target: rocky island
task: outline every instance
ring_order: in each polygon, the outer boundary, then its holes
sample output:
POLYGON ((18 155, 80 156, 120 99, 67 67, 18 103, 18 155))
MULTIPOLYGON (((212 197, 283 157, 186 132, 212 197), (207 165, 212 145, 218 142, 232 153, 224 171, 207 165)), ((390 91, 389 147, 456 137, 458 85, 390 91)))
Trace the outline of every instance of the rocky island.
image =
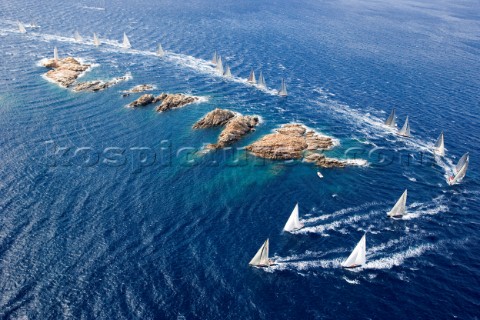
POLYGON ((223 148, 236 142, 248 133, 252 132, 259 122, 259 118, 256 116, 246 116, 227 110, 217 108, 207 114, 193 125, 193 129, 204 128, 209 128, 221 126, 225 126, 218 139, 217 143, 207 145, 206 149, 216 149, 223 148))
POLYGON ((50 59, 42 63, 44 67, 52 69, 45 74, 46 77, 51 80, 63 87, 68 87, 72 85, 82 73, 87 71, 91 66, 88 64, 82 64, 77 60, 71 57, 69 57, 62 59, 50 59))
POLYGON ((249 152, 258 157, 276 160, 298 160, 303 159, 307 162, 312 162, 319 166, 328 168, 335 167, 345 167, 348 162, 337 159, 329 158, 322 154, 314 152, 314 151, 331 149, 335 144, 335 140, 330 137, 321 135, 312 130, 308 130, 303 124, 284 124, 273 133, 267 135, 250 145, 246 147, 249 152))
POLYGON ((169 94, 163 93, 156 97, 152 94, 145 94, 129 104, 128 106, 134 108, 146 106, 153 103, 161 102, 161 104, 155 108, 157 112, 163 112, 172 109, 179 108, 184 106, 198 101, 199 99, 198 97, 181 94, 169 94))

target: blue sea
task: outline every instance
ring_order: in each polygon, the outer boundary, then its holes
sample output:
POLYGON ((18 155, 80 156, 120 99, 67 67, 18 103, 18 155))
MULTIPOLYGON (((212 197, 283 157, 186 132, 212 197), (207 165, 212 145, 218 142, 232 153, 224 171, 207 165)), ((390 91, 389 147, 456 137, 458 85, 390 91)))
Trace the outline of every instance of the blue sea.
POLYGON ((375 0, 223 1, 70 0, 64 1, 0 0, 0 319, 478 319, 480 315, 480 167, 480 5, 478 1, 375 0), (339 145, 325 152, 326 156, 352 160, 353 165, 340 169, 320 169, 306 162, 262 160, 251 155, 243 148, 284 124, 295 122, 338 139, 339 145), (111 79, 127 74, 129 79, 101 92, 74 92, 47 81, 40 60, 51 57, 56 46, 61 57, 74 56, 95 66, 79 80, 111 79), (201 154, 203 145, 216 142, 222 128, 191 129, 196 120, 217 107, 262 117, 255 131, 227 149, 201 154), (156 86, 152 93, 185 93, 202 97, 201 102, 158 114, 152 106, 135 109, 125 107, 141 94, 122 97, 122 91, 144 83, 156 86), (365 233, 367 238, 367 263, 358 269, 342 269, 340 265, 365 233), (400 138, 382 124, 395 107, 400 127, 408 114, 412 130, 411 139, 400 138), (265 239, 270 238, 270 255, 278 264, 264 269, 247 266, 265 239), (470 152, 470 167, 462 183, 450 187, 446 180, 463 153, 470 152), (408 188, 407 215, 403 220, 388 219, 386 214, 408 188), (297 202, 304 228, 290 235, 281 230, 297 202), (231 68, 234 79, 218 76, 210 62, 215 50, 231 68), (269 90, 261 90, 245 82, 251 69, 264 74, 269 90), (446 157, 436 160, 431 151, 441 131, 445 134, 446 157), (288 98, 275 95, 283 77, 288 87, 288 98), (125 31, 133 47, 127 50, 119 47, 125 31), (159 43, 168 52, 162 59, 154 55, 159 43), (97 48, 91 44, 94 31, 103 43, 97 48), (17 20, 26 25, 27 33, 19 33, 17 20), (76 30, 84 37, 80 43, 72 39, 76 30), (316 177, 319 169, 325 178, 316 177))

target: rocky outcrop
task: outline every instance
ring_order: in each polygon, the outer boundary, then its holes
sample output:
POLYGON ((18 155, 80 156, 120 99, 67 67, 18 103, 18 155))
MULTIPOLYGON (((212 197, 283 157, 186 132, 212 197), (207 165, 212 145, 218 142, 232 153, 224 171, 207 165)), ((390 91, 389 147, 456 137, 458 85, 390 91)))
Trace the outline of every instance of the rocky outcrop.
POLYGON ((322 150, 329 149, 334 146, 334 140, 330 137, 321 135, 311 130, 300 124, 285 124, 279 128, 274 132, 263 137, 245 148, 255 156, 268 159, 281 160, 301 159, 305 157, 305 161, 314 163, 323 167, 344 167, 346 163, 336 159, 327 158, 322 154, 310 152, 305 156, 306 150, 322 150))
POLYGON ((225 126, 218 139, 217 143, 207 145, 205 149, 216 149, 223 148, 236 142, 250 132, 254 130, 255 126, 257 126, 259 122, 259 118, 256 116, 246 116, 239 114, 237 114, 229 110, 219 109, 217 108, 207 114, 193 125, 194 129, 203 128, 208 128, 220 126, 225 126))
POLYGON ((134 87, 128 90, 124 91, 123 92, 122 96, 126 97, 133 93, 139 93, 152 90, 156 88, 152 85, 148 84, 142 84, 140 85, 134 86, 134 87))
POLYGON ((113 86, 122 81, 126 81, 128 79, 128 75, 123 76, 115 78, 109 81, 95 80, 94 81, 82 82, 76 84, 73 90, 76 91, 89 91, 94 92, 98 91, 103 90, 112 86, 113 86))
POLYGON ((185 106, 185 105, 193 103, 199 100, 199 98, 198 97, 181 94, 167 94, 163 93, 157 97, 156 98, 157 101, 162 101, 162 102, 156 109, 157 112, 162 112, 177 108, 179 108, 185 106))
POLYGON ((235 113, 229 110, 227 110, 216 108, 216 109, 206 114, 203 118, 196 122, 193 126, 194 129, 204 128, 208 128, 225 125, 229 120, 235 116, 235 113))
POLYGON ((87 64, 82 64, 77 60, 71 57, 68 57, 63 59, 50 59, 43 63, 43 67, 44 66, 52 69, 45 74, 45 76, 53 81, 58 84, 64 87, 68 87, 72 85, 83 72, 87 71, 91 66, 87 64))
POLYGON ((129 107, 135 108, 136 107, 145 106, 155 102, 156 100, 156 98, 151 94, 145 94, 143 95, 134 101, 129 104, 129 107))

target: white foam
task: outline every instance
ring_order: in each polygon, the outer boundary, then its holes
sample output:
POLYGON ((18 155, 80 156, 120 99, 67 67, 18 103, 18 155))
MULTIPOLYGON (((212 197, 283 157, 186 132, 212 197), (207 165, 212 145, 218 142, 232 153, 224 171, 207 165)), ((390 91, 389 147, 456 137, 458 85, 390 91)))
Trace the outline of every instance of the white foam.
POLYGON ((357 280, 355 279, 349 279, 345 276, 343 276, 342 279, 344 279, 347 283, 352 284, 354 284, 357 285, 361 283, 357 280))
POLYGON ((375 260, 371 261, 367 261, 367 263, 360 269, 390 269, 395 266, 398 266, 404 263, 405 260, 421 256, 423 253, 434 248, 434 245, 421 245, 417 247, 412 248, 408 248, 407 250, 397 253, 375 260))

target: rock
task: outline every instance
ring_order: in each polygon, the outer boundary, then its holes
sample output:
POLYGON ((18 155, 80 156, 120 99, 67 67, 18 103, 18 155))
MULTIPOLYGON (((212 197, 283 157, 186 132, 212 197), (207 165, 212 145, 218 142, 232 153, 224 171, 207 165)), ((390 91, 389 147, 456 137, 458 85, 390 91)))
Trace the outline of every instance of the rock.
POLYGON ((143 84, 135 86, 134 87, 128 90, 123 91, 122 96, 122 97, 126 97, 133 93, 139 93, 152 90, 155 88, 153 85, 146 84, 143 84))
POLYGON ((82 82, 75 85, 74 89, 72 90, 77 91, 99 91, 105 89, 109 87, 109 84, 105 82, 99 80, 95 80, 95 81, 82 82))
POLYGON ((332 158, 327 158, 325 155, 317 153, 312 153, 308 155, 303 159, 307 162, 310 162, 315 164, 318 166, 325 168, 342 167, 344 167, 348 164, 344 161, 332 158))
POLYGON ((259 140, 248 146, 246 149, 256 156, 269 159, 279 159, 284 160, 295 159, 299 159, 303 158, 304 152, 307 150, 329 149, 334 145, 332 137, 322 136, 312 131, 307 132, 307 128, 300 124, 285 124, 276 130, 276 132, 266 135, 259 140))
POLYGON ((90 68, 90 65, 85 64, 85 65, 82 64, 77 60, 71 57, 69 57, 62 59, 51 59, 43 63, 44 67, 51 68, 54 70, 51 70, 46 73, 46 77, 47 77, 63 87, 68 87, 74 83, 80 74, 86 71, 90 68))
POLYGON ((248 116, 238 115, 230 119, 227 123, 224 129, 221 133, 215 148, 223 148, 241 139, 245 135, 253 131, 255 127, 259 121, 258 117, 254 116, 248 116))
POLYGON ((161 95, 156 98, 155 97, 155 102, 159 101, 163 101, 162 102, 156 109, 157 112, 162 112, 167 111, 171 109, 182 107, 188 104, 198 101, 198 97, 190 96, 182 94, 168 94, 162 93, 161 95))
POLYGON ((235 116, 235 113, 229 110, 227 110, 216 108, 216 109, 206 114, 203 118, 196 122, 193 126, 194 129, 204 128, 208 128, 225 125, 229 120, 235 116))
POLYGON ((133 107, 133 108, 141 106, 145 106, 154 102, 157 99, 151 94, 144 94, 136 100, 130 103, 129 106, 129 107, 133 107))

